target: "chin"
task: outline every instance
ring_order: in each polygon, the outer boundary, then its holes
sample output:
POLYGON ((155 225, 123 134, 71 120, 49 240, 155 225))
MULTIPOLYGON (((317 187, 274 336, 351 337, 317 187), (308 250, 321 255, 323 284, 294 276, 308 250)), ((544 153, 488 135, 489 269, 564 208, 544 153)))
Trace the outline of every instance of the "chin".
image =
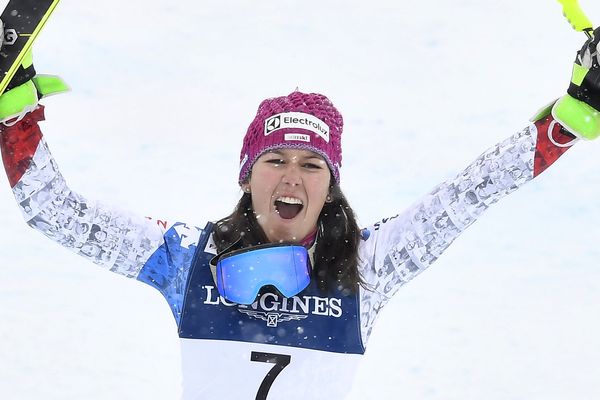
POLYGON ((295 234, 292 232, 278 232, 270 235, 268 235, 269 239, 272 243, 283 242, 287 242, 298 243, 305 237, 300 234, 295 234))

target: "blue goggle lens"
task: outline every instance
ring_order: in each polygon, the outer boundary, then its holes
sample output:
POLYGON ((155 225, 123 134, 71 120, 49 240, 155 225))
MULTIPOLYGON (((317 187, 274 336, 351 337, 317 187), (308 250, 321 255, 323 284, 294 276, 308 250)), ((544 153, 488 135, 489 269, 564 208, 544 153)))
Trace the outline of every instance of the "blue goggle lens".
POLYGON ((310 270, 307 251, 303 246, 284 244, 277 244, 239 250, 222 256, 217 262, 217 287, 221 296, 228 301, 240 304, 253 304, 262 286, 271 285, 278 289, 280 293, 286 297, 291 297, 299 293, 307 287, 310 282, 310 270))

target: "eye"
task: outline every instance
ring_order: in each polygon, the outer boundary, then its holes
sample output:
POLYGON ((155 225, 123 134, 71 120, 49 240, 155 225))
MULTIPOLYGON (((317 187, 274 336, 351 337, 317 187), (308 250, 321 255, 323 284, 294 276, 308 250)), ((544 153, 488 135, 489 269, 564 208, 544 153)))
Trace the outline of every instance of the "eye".
POLYGON ((273 158, 275 159, 269 159, 264 162, 272 164, 276 166, 285 164, 285 161, 281 159, 273 158))
POLYGON ((322 166, 319 164, 311 162, 307 162, 303 164, 303 167, 309 169, 322 169, 322 166))

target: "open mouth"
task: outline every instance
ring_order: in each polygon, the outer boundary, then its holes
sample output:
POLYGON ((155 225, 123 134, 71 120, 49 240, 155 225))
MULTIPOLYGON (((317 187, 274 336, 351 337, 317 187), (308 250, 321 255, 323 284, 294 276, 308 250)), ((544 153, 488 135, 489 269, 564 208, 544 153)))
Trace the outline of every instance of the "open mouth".
POLYGON ((296 198, 290 197, 280 197, 276 199, 274 204, 277 211, 281 218, 286 219, 291 219, 297 216, 303 208, 303 204, 301 200, 296 198))

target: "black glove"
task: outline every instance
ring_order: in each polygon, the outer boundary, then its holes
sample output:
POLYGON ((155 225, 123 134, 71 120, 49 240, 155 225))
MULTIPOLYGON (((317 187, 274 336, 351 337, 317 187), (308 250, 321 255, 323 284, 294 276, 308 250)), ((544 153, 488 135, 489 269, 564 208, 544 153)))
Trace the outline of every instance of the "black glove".
POLYGON ((574 98, 584 102, 600 112, 600 55, 598 52, 598 45, 600 41, 600 27, 593 31, 593 38, 587 40, 582 48, 578 53, 576 58, 570 85, 567 91, 574 98))

